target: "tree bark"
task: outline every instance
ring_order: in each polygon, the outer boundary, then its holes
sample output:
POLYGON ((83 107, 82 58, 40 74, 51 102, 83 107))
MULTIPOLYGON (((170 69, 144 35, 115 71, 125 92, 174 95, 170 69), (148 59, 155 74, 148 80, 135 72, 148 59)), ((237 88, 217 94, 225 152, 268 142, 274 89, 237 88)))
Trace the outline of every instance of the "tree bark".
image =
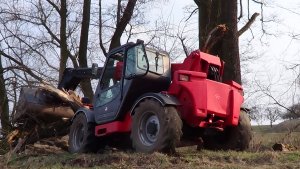
MULTIPOLYGON (((87 49, 89 32, 90 16, 90 11, 91 1, 89 0, 85 0, 84 3, 83 8, 83 12, 82 23, 80 40, 79 53, 79 66, 85 68, 83 67, 88 67, 87 62, 87 49)), ((80 85, 82 89, 82 91, 85 97, 88 97, 91 101, 93 97, 93 92, 90 80, 88 79, 81 81, 80 85)))
POLYGON ((65 70, 68 58, 68 54, 67 39, 67 30, 66 32, 67 26, 67 5, 66 0, 61 0, 61 8, 59 13, 60 15, 60 47, 61 45, 60 53, 60 57, 59 74, 59 80, 60 82, 64 71, 65 70))
POLYGON ((240 84, 241 84, 241 74, 240 67, 239 46, 238 36, 237 21, 237 0, 232 0, 228 1, 222 1, 221 20, 222 23, 225 23, 228 28, 228 30, 223 39, 222 45, 221 48, 220 56, 223 61, 225 61, 225 69, 223 77, 223 81, 228 81, 232 80, 240 84))
POLYGON ((122 7, 121 4, 121 0, 118 0, 117 9, 117 14, 116 23, 119 23, 120 21, 121 15, 121 11, 122 7))
POLYGON ((9 107, 7 93, 5 86, 5 80, 3 74, 4 73, 2 63, 2 59, 0 54, 0 112, 1 124, 3 132, 7 133, 10 129, 11 125, 10 126, 9 115, 9 107))
POLYGON ((199 10, 198 13, 199 17, 198 21, 199 33, 198 31, 199 37, 199 49, 202 49, 204 45, 206 39, 209 32, 218 25, 220 24, 219 20, 220 20, 221 0, 213 0, 209 1, 205 0, 194 0, 194 1, 197 5, 199 10))

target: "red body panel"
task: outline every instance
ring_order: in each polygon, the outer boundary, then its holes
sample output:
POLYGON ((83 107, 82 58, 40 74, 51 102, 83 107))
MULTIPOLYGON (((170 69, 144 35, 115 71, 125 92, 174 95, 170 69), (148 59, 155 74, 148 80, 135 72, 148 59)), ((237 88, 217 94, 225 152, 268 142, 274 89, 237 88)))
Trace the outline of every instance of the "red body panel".
POLYGON ((199 72, 207 73, 208 71, 208 67, 209 65, 213 65, 219 67, 220 69, 220 74, 224 74, 223 73, 224 62, 219 59, 221 58, 205 53, 203 53, 198 50, 193 52, 184 60, 184 62, 180 64, 172 64, 171 67, 172 76, 176 70, 185 70, 199 72))
POLYGON ((114 133, 119 133, 130 132, 131 130, 131 118, 130 113, 127 113, 123 121, 116 121, 109 123, 101 125, 96 126, 95 129, 95 135, 97 136, 101 136, 108 135, 114 133))
POLYGON ((241 95, 242 87, 238 84, 232 81, 227 83, 223 83, 207 79, 208 66, 212 65, 219 68, 219 73, 223 74, 223 67, 224 63, 217 57, 197 51, 188 56, 182 64, 176 64, 172 65, 172 83, 168 91, 168 94, 176 96, 182 105, 179 109, 182 117, 189 125, 194 126, 207 127, 206 123, 200 123, 204 121, 211 123, 217 122, 219 127, 231 125, 236 126, 238 123, 240 108, 243 101, 243 96, 241 95), (190 76, 188 81, 180 81, 179 76, 184 75, 190 76), (219 122, 223 120, 223 125, 219 122))

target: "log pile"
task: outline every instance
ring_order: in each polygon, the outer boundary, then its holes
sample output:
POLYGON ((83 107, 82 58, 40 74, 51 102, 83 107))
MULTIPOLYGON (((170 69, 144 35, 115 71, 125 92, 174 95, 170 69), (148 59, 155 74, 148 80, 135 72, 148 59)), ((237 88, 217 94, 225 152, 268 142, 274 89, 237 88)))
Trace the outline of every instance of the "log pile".
POLYGON ((60 90, 52 86, 48 85, 42 85, 37 88, 22 88, 20 95, 16 113, 14 117, 13 121, 18 123, 25 119, 29 118, 38 122, 42 121, 45 122, 53 122, 59 119, 64 118, 69 118, 73 117, 75 111, 79 108, 83 106, 80 97, 76 95, 75 91, 68 91, 60 90))
POLYGON ((16 129, 7 136, 7 142, 11 145, 13 153, 17 152, 22 149, 28 144, 32 144, 44 138, 55 137, 59 137, 68 134, 70 124, 70 120, 78 109, 83 106, 81 99, 74 91, 70 91, 60 90, 52 86, 48 85, 42 85, 36 88, 22 88, 20 94, 16 113, 14 116, 13 121, 16 125, 16 129))

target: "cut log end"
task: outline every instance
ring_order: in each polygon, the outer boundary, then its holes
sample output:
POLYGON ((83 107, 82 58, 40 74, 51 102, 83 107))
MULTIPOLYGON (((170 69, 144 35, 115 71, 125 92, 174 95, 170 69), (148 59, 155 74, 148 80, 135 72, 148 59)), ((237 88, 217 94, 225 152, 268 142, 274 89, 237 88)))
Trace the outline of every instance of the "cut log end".
POLYGON ((284 151, 282 152, 292 151, 296 150, 296 147, 292 145, 280 143, 275 143, 272 147, 273 150, 276 151, 284 151))
POLYGON ((48 85, 42 85, 37 88, 22 88, 18 102, 17 111, 14 117, 14 122, 19 122, 29 118, 35 121, 40 122, 40 121, 45 122, 54 122, 62 118, 72 118, 74 114, 79 108, 84 106, 82 102, 80 97, 73 91, 68 91, 60 90, 52 86, 48 85))

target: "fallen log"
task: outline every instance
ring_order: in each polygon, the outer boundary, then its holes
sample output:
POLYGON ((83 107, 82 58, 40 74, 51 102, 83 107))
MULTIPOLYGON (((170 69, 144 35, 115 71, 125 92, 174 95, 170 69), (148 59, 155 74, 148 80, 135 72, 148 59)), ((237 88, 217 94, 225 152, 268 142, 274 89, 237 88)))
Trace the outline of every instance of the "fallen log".
POLYGON ((61 90, 49 85, 42 85, 38 88, 41 90, 54 96, 59 99, 64 103, 66 103, 71 107, 74 112, 76 112, 79 108, 84 106, 82 102, 80 97, 72 90, 69 90, 67 91, 63 89, 61 90))
POLYGON ((18 134, 12 134, 12 137, 8 138, 10 145, 14 146, 18 145, 18 149, 15 151, 23 150, 25 145, 35 143, 35 142, 44 138, 63 136, 67 134, 69 130, 70 123, 70 119, 74 116, 74 112, 76 112, 79 108, 84 106, 82 102, 80 97, 73 91, 69 90, 70 91, 61 90, 49 85, 42 85, 35 88, 29 88, 25 87, 21 89, 19 100, 17 106, 17 110, 13 118, 13 121, 17 126, 14 132, 18 134), (20 148, 18 143, 20 139, 24 142, 20 148), (24 139, 24 133, 26 133, 26 139, 24 139))
POLYGON ((62 118, 72 118, 77 109, 83 106, 80 97, 76 95, 74 91, 66 91, 60 90, 49 85, 41 85, 40 87, 34 88, 22 88, 20 94, 16 113, 14 117, 13 121, 17 123, 23 122, 26 120, 30 119, 39 123, 51 123, 56 121, 62 118))
POLYGON ((279 143, 275 143, 272 147, 273 150, 276 151, 285 151, 283 152, 290 151, 295 151, 297 148, 294 146, 289 144, 279 143))

